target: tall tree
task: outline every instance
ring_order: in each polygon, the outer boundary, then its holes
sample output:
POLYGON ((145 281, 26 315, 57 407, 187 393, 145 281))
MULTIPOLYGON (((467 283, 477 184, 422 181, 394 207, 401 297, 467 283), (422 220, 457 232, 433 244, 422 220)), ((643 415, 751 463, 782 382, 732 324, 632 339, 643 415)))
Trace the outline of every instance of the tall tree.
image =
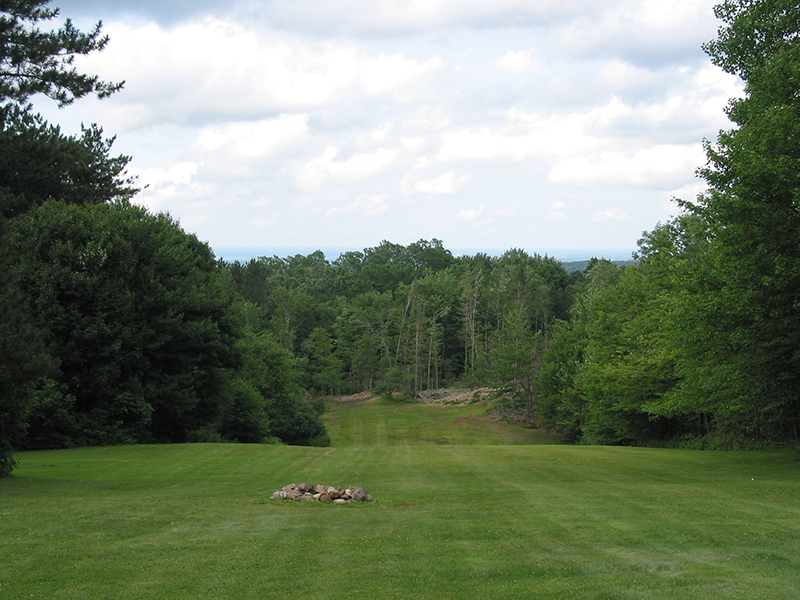
POLYGON ((705 282, 697 282, 696 295, 708 300, 694 302, 698 336, 685 345, 689 353, 685 386, 714 400, 723 425, 754 436, 800 438, 800 146, 797 142, 800 137, 800 7, 795 0, 727 0, 714 9, 724 24, 717 39, 705 46, 715 64, 745 80, 745 97, 731 101, 726 113, 737 127, 720 133, 716 144, 707 144, 708 165, 700 172, 711 188, 694 203, 683 204, 709 224, 711 275, 705 282), (703 385, 703 374, 715 373, 714 384, 703 385))
POLYGON ((51 198, 75 204, 97 204, 117 199, 129 199, 138 191, 133 178, 124 173, 130 158, 124 155, 115 157, 110 154, 114 138, 104 139, 102 128, 95 125, 84 127, 80 136, 64 135, 58 126, 48 124, 39 116, 17 108, 0 113, 0 187, 3 191, 0 201, 0 216, 12 218, 51 198))
POLYGON ((98 76, 81 73, 73 66, 75 56, 86 55, 103 49, 108 42, 108 37, 101 34, 102 23, 98 22, 89 33, 84 33, 74 27, 70 19, 66 19, 63 26, 55 30, 41 30, 39 24, 50 21, 59 15, 59 8, 49 8, 50 0, 3 0, 0 5, 0 102, 23 105, 34 95, 43 94, 55 100, 59 106, 66 106, 76 99, 93 93, 101 98, 106 97, 122 88, 124 82, 113 83, 103 82, 98 76))
MULTIPOLYGON (((26 432, 27 412, 32 399, 33 388, 32 383, 45 375, 53 373, 55 368, 54 361, 46 352, 38 331, 29 323, 26 301, 18 289, 9 267, 10 260, 7 247, 0 243, 0 380, 0 477, 9 475, 15 466, 13 451, 20 446, 26 432)), ((0 240, 4 234, 5 222, 0 216, 0 240)))
MULTIPOLYGON (((48 7, 48 0, 3 0, 0 4, 0 390, 0 476, 9 474, 14 465, 13 448, 25 426, 25 419, 33 383, 49 370, 44 365, 53 363, 42 351, 37 333, 27 324, 26 301, 8 270, 9 257, 6 242, 6 219, 27 210, 33 203, 30 197, 55 192, 41 181, 53 181, 49 174, 58 161, 52 158, 59 153, 75 156, 84 148, 91 156, 93 151, 106 149, 97 128, 86 130, 81 141, 65 138, 31 114, 29 100, 33 95, 44 94, 64 106, 90 93, 104 98, 120 89, 123 84, 102 82, 97 76, 80 73, 73 65, 75 57, 103 49, 109 40, 101 32, 100 22, 90 33, 81 33, 68 19, 60 29, 43 31, 38 26, 57 17, 58 9, 48 7), (54 148, 52 141, 59 141, 59 148, 54 148), (25 136, 33 131, 33 141, 25 136)), ((106 181, 104 169, 85 154, 72 163, 80 163, 82 168, 68 168, 60 175, 62 182, 90 182, 89 187, 106 181)), ((123 158, 121 163, 109 163, 114 179, 127 160, 123 158)))
POLYGON ((84 207, 49 201, 9 223, 8 242, 15 258, 12 267, 21 288, 30 298, 32 322, 40 329, 51 354, 59 359, 60 379, 75 399, 76 443, 89 444, 148 441, 186 441, 191 433, 215 419, 227 379, 226 370, 239 366, 239 355, 235 347, 238 333, 230 311, 233 295, 218 273, 216 262, 208 246, 185 232, 167 215, 150 215, 145 209, 125 202, 84 207))

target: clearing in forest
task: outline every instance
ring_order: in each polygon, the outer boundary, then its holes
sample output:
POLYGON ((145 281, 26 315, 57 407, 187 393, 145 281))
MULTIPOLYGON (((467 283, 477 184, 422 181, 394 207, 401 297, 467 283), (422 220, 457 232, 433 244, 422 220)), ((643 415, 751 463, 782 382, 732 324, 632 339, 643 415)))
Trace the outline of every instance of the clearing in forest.
POLYGON ((487 598, 498 599, 695 599, 758 600, 800 598, 800 462, 790 452, 725 452, 536 444, 544 439, 534 430, 494 419, 481 404, 438 406, 360 397, 331 403, 326 416, 335 445, 323 448, 240 444, 187 444, 102 447, 18 453, 20 464, 11 477, 0 479, 0 597, 5 599, 246 600, 301 597, 310 600, 347 596, 387 600, 487 598), (273 491, 293 482, 364 487, 375 500, 344 505, 269 499, 273 491))
POLYGON ((334 446, 437 445, 507 445, 560 444, 560 436, 531 428, 503 415, 495 402, 488 399, 488 390, 439 390, 423 393, 418 400, 411 402, 403 400, 390 400, 364 392, 351 396, 331 398, 326 403, 325 421, 334 446))

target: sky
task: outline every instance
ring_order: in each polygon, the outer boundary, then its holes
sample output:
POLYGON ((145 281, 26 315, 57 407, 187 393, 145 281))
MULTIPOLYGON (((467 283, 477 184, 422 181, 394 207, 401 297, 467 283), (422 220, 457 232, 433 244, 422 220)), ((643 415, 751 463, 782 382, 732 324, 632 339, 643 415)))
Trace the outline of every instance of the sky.
POLYGON ((679 213, 673 198, 693 199, 704 187, 694 171, 705 164, 703 139, 715 140, 719 130, 731 127, 723 111, 730 97, 742 95, 742 82, 711 65, 700 45, 714 38, 719 25, 710 0, 337 0, 200 0, 169 2, 150 0, 61 0, 54 3, 85 32, 100 19, 110 42, 104 51, 75 61, 79 69, 111 81, 125 80, 125 90, 105 100, 83 99, 62 110, 43 98, 35 107, 69 133, 80 131, 80 123, 97 123, 116 138, 113 152, 132 156, 130 170, 145 187, 134 200, 155 212, 166 211, 225 258, 278 253, 278 249, 364 249, 387 241, 405 245, 420 239, 441 239, 447 249, 468 253, 519 248, 566 258, 585 253, 631 253, 642 233, 679 213))

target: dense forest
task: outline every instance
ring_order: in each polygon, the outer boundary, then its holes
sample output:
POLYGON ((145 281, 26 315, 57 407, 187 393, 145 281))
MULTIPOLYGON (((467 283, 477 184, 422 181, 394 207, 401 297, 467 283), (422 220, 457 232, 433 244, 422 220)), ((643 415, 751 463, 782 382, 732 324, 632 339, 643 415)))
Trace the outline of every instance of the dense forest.
POLYGON ((746 81, 745 97, 731 101, 726 112, 735 126, 706 144, 707 164, 699 170, 709 189, 695 200, 680 201, 681 215, 643 234, 633 263, 621 267, 596 258, 582 271, 567 272, 557 260, 513 248, 500 256, 455 256, 437 239, 404 245, 387 242, 329 260, 321 253, 226 263, 167 214, 152 214, 133 203, 137 182, 125 174, 129 156, 112 156, 112 142, 96 124, 71 137, 33 112, 28 99, 43 93, 62 106, 91 93, 103 98, 124 87, 75 71, 71 57, 102 50, 107 41, 98 27, 85 34, 66 22, 61 29, 40 31, 39 25, 59 16, 44 0, 3 2, 0 24, 0 476, 13 471, 15 450, 126 443, 225 441, 327 445, 321 397, 367 390, 408 395, 448 386, 491 387, 510 409, 526 412, 532 425, 561 433, 566 442, 724 447, 761 443, 797 443, 800 438, 800 62, 800 7, 788 0, 729 0, 714 9, 723 23, 718 38, 704 47, 714 64, 746 81))

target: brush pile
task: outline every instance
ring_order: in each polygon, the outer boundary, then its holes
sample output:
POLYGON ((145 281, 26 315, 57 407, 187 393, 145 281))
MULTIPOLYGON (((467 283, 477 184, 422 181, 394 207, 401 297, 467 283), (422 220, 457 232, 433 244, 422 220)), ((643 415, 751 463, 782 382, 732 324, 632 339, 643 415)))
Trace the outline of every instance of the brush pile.
POLYGON ((273 499, 287 499, 300 502, 306 501, 332 502, 335 504, 348 504, 353 502, 366 501, 372 501, 372 496, 362 488, 358 487, 349 487, 345 489, 323 485, 301 484, 290 484, 274 492, 271 497, 273 499))

